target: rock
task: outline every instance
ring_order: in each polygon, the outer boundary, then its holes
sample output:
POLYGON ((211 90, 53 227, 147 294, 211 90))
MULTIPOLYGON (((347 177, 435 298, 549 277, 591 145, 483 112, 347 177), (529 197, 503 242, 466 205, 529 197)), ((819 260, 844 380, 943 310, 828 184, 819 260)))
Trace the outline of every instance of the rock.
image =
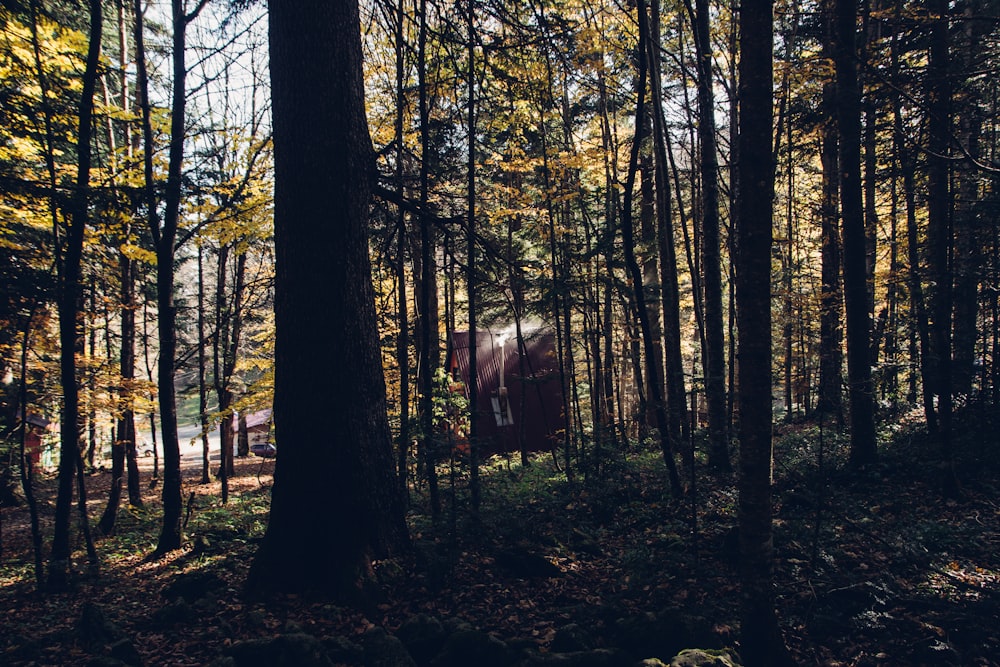
POLYGON ((182 596, 174 602, 166 605, 156 610, 152 615, 152 620, 159 626, 170 626, 182 623, 191 619, 194 614, 194 610, 182 596))
POLYGON ((327 653, 330 658, 334 663, 338 664, 359 665, 363 664, 364 656, 364 650, 361 646, 345 637, 338 636, 324 638, 323 643, 327 653))
POLYGON ((473 629, 457 631, 448 638, 440 654, 429 663, 434 667, 505 667, 510 664, 512 660, 507 645, 500 640, 482 631, 473 629))
POLYGON ((537 654, 519 663, 519 667, 619 667, 630 664, 633 659, 626 653, 618 649, 598 649, 594 650, 565 653, 537 654))
POLYGON ((664 658, 674 655, 685 647, 691 645, 681 629, 668 623, 663 623, 652 611, 641 616, 619 619, 614 624, 612 630, 615 644, 632 654, 638 656, 664 658))
POLYGON ((91 659, 86 663, 86 667, 128 667, 127 664, 117 659, 110 656, 99 656, 91 659))
POLYGON ((103 608, 98 604, 88 601, 83 604, 81 611, 81 617, 77 624, 77 630, 84 644, 92 648, 114 643, 127 637, 126 633, 118 626, 107 618, 103 608))
POLYGON ((123 638, 110 645, 110 655, 125 664, 134 667, 140 667, 144 664, 141 656, 135 647, 131 639, 127 638, 123 638))
POLYGON ((366 667, 416 667, 416 663, 400 639, 387 633, 384 629, 376 627, 370 630, 364 635, 362 643, 363 649, 363 662, 366 667))
POLYGON ((428 589, 433 592, 439 592, 451 578, 454 565, 454 560, 446 547, 436 542, 428 540, 416 540, 412 546, 416 565, 428 589))
POLYGON ((429 616, 425 614, 419 614, 409 618, 401 625, 396 634, 406 647, 411 655, 418 664, 426 664, 441 651, 447 638, 447 632, 444 625, 438 618, 429 616))
POLYGON ((557 629, 549 650, 555 653, 567 653, 585 651, 593 649, 592 634, 577 624, 573 623, 557 629))
POLYGON ((169 601, 174 601, 182 597, 190 602, 195 601, 226 586, 226 582, 217 575, 211 572, 205 572, 200 570, 178 575, 161 591, 161 595, 169 601))
POLYGON ((236 667, 334 667, 334 663, 327 654, 324 644, 319 639, 307 634, 300 633, 277 636, 272 638, 250 640, 234 644, 227 649, 226 654, 235 660, 236 667))
POLYGON ((603 550, 596 539, 587 533, 578 528, 574 527, 572 530, 570 542, 571 546, 575 551, 599 557, 604 555, 603 550))
POLYGON ((710 626, 700 619, 683 615, 671 610, 666 610, 657 615, 649 612, 640 616, 620 619, 614 622, 612 632, 614 644, 631 654, 643 658, 658 658, 663 660, 676 655, 686 648, 693 646, 719 647, 719 640, 711 631, 710 626))
POLYGON ((669 667, 668 665, 657 658, 647 658, 636 663, 635 667, 669 667))
POLYGON ((718 650, 686 649, 675 656, 670 663, 670 667, 741 667, 741 665, 733 655, 727 650, 718 650))
POLYGON ((221 656, 214 659, 204 667, 237 667, 237 663, 232 657, 228 656, 221 656))
POLYGON ((208 536, 201 534, 194 536, 191 552, 191 556, 200 556, 208 553, 212 546, 208 536))
POLYGON ((522 578, 545 578, 558 577, 562 575, 561 570, 545 557, 520 546, 498 550, 493 556, 497 565, 515 576, 522 578))
POLYGON ((6 644, 0 643, 0 655, 9 660, 26 664, 40 661, 43 655, 42 650, 43 643, 36 637, 29 637, 19 633, 14 633, 6 638, 6 644))

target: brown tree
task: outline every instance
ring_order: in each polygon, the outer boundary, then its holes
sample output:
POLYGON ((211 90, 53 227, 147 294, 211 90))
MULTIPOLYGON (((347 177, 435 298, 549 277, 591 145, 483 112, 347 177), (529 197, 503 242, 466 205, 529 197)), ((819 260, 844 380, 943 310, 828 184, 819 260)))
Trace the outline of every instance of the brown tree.
POLYGON ((688 0, 687 7, 693 23, 697 60, 698 84, 698 120, 701 180, 704 278, 705 346, 704 358, 705 390, 708 412, 709 444, 709 457, 712 467, 721 471, 730 471, 726 410, 725 365, 725 344, 723 322, 723 304, 718 172, 718 165, 712 61, 712 48, 710 40, 710 13, 708 0, 696 0, 694 9, 688 0))
MULTIPOLYGON (((80 306, 82 294, 81 266, 86 228, 89 222, 92 121, 101 45, 103 14, 100 0, 92 0, 89 4, 90 36, 78 112, 77 157, 77 175, 64 247, 58 263, 58 298, 61 382, 63 393, 60 433, 61 440, 58 485, 48 583, 50 589, 65 590, 69 582, 71 544, 69 531, 74 477, 82 465, 80 446, 79 413, 79 384, 76 354, 81 338, 80 306)), ((81 479, 79 501, 85 510, 84 488, 81 479)), ((96 569, 96 561, 90 564, 96 569)))
POLYGON ((358 8, 356 0, 329 3, 318 0, 271 0, 269 7, 275 177, 275 423, 280 437, 269 525, 248 577, 248 590, 257 594, 281 591, 315 591, 340 597, 355 598, 370 575, 372 559, 399 549, 407 540, 401 501, 395 481, 368 251, 367 224, 375 160, 365 115, 358 8))
POLYGON ((738 511, 741 564, 741 656, 748 667, 782 665, 788 660, 777 622, 773 584, 773 547, 771 498, 772 456, 772 406, 771 259, 774 180, 775 169, 770 141, 773 122, 773 0, 742 0, 741 15, 739 99, 740 107, 738 182, 738 241, 736 257, 736 290, 739 345, 738 397, 739 405, 739 504, 738 511))
POLYGON ((850 414, 851 462, 856 465, 871 463, 877 458, 874 418, 874 402, 871 369, 871 313, 868 298, 866 237, 862 194, 861 171, 861 98, 857 68, 856 27, 857 15, 854 0, 837 0, 834 4, 834 55, 836 74, 836 101, 840 148, 839 152, 840 192, 842 228, 844 292, 847 327, 847 356, 850 414))

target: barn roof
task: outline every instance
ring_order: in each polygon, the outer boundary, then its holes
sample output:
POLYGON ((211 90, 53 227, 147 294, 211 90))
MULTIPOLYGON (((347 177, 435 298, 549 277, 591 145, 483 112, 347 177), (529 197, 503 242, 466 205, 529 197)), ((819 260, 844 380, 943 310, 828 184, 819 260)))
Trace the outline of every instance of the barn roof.
MULTIPOLYGON (((501 329, 494 330, 490 329, 477 330, 476 342, 478 350, 477 361, 477 387, 480 393, 493 391, 500 385, 501 356, 506 369, 505 382, 513 378, 521 379, 518 361, 519 352, 512 326, 501 329), (501 342, 504 343, 503 355, 500 349, 501 342)), ((548 375, 557 369, 556 360, 545 346, 539 344, 547 337, 552 337, 551 331, 541 328, 522 330, 526 351, 525 378, 537 378, 548 375)), ((469 381, 470 335, 468 331, 457 331, 452 333, 452 345, 453 365, 457 365, 463 381, 469 381)))
MULTIPOLYGON (((476 338, 477 357, 477 414, 473 417, 479 426, 480 445, 488 452, 516 451, 522 447, 530 451, 550 450, 565 429, 565 418, 562 412, 562 388, 559 380, 554 333, 542 327, 522 330, 524 345, 520 350, 512 326, 501 329, 478 330, 476 338), (502 377, 507 392, 506 413, 501 410, 498 391, 502 377)), ((452 333, 448 368, 461 379, 466 388, 469 384, 470 336, 468 330, 452 333)))
MULTIPOLYGON (((246 415, 246 423, 248 429, 265 426, 270 422, 272 415, 272 410, 269 408, 246 415)), ((238 430, 239 424, 238 422, 239 418, 235 413, 232 418, 232 427, 234 432, 238 430)))

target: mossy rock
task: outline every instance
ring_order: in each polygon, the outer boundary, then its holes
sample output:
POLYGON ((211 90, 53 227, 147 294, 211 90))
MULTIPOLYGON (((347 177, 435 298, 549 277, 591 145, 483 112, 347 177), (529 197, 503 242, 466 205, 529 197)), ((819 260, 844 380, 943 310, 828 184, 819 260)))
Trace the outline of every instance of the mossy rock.
POLYGON ((482 631, 474 629, 464 629, 449 636, 440 654, 434 658, 430 664, 434 667, 468 667, 474 665, 478 667, 507 667, 513 660, 507 645, 502 641, 482 631))
POLYGON ((741 667, 741 663, 730 651, 725 650, 687 649, 677 654, 670 662, 670 667, 741 667))
POLYGON ((444 623, 438 618, 424 614, 418 614, 407 619, 397 630, 396 635, 403 643, 418 664, 428 664, 442 649, 448 636, 444 623))
POLYGON ((388 634, 383 628, 374 628, 365 634, 362 641, 364 662, 365 667, 416 667, 416 663, 401 640, 395 636, 388 634))
POLYGON ((330 658, 323 643, 314 636, 303 633, 267 638, 255 639, 237 643, 228 648, 226 654, 235 660, 236 667, 334 667, 335 663, 330 658))

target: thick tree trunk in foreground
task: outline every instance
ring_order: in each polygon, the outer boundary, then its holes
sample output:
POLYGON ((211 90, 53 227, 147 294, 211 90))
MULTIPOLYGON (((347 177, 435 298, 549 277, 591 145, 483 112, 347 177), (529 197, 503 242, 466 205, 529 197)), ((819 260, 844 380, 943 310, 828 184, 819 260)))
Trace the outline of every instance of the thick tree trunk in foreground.
POLYGON ((739 341, 739 524, 742 596, 740 653, 748 667, 782 665, 788 660, 777 622, 773 584, 773 545, 771 491, 772 435, 771 264, 774 169, 771 147, 773 71, 772 66, 773 23, 772 0, 744 0, 741 7, 740 68, 739 98, 740 102, 738 228, 736 263, 737 313, 739 341))
POLYGON ((364 110, 359 14, 356 0, 331 3, 318 0, 271 0, 269 7, 275 162, 276 338, 274 411, 280 442, 268 529, 248 575, 250 593, 313 592, 354 599, 371 573, 371 561, 405 545, 407 533, 395 480, 368 251, 367 223, 374 161, 364 110))

